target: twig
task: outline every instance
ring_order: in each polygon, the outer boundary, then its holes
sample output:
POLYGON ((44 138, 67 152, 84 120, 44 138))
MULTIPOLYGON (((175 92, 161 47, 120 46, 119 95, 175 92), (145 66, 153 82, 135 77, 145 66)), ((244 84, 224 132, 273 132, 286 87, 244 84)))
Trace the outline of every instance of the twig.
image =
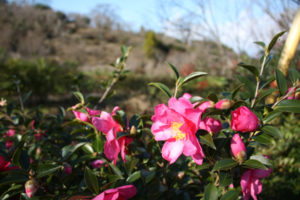
POLYGON ((22 98, 22 96, 19 84, 18 82, 15 82, 17 87, 17 91, 20 104, 22 113, 24 116, 24 106, 22 98))
POLYGON ((265 54, 261 67, 261 70, 258 78, 257 79, 257 83, 256 87, 255 94, 254 98, 251 104, 251 108, 253 108, 258 97, 259 87, 262 76, 264 69, 267 57, 268 57, 268 54, 265 54))
POLYGON ((98 103, 101 104, 107 96, 110 91, 114 85, 119 79, 119 76, 114 78, 113 79, 110 84, 106 89, 105 91, 99 100, 98 103))

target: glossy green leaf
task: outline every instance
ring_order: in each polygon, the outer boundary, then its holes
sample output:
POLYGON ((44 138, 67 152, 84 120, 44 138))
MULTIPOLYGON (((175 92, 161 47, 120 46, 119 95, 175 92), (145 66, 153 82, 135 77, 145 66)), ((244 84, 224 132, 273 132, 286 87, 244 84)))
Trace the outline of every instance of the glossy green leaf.
POLYGON ((237 200, 239 196, 240 192, 236 190, 229 190, 226 194, 221 197, 221 200, 237 200))
POLYGON ((65 146, 62 150, 62 154, 63 160, 67 160, 73 153, 87 143, 83 142, 80 142, 82 143, 79 143, 73 146, 71 145, 65 146))
POLYGON ((233 179, 231 173, 226 172, 222 171, 223 172, 220 172, 219 178, 220 178, 219 182, 219 186, 221 187, 225 187, 229 185, 233 182, 233 179))
POLYGON ((209 134, 204 134, 206 135, 201 136, 203 135, 200 135, 200 142, 207 145, 212 148, 216 150, 216 147, 213 141, 213 139, 211 135, 209 134))
POLYGON ((84 173, 84 179, 85 183, 91 192, 96 193, 94 194, 98 194, 99 192, 99 186, 98 181, 96 176, 93 172, 92 170, 91 170, 87 167, 86 166, 84 173))
POLYGON ((120 179, 124 179, 124 178, 121 171, 116 165, 109 163, 109 165, 113 171, 120 179))
POLYGON ((264 118, 263 123, 267 123, 272 121, 272 120, 276 118, 282 114, 282 112, 278 111, 274 110, 276 111, 273 111, 267 114, 264 118))
POLYGON ((176 79, 177 81, 179 77, 179 73, 176 67, 170 63, 167 63, 170 68, 171 68, 175 75, 176 79))
POLYGON ((231 94, 231 99, 234 99, 239 91, 244 85, 245 84, 241 84, 233 90, 231 94))
POLYGON ((266 170, 268 169, 264 164, 257 160, 255 160, 249 159, 251 160, 246 160, 242 165, 243 167, 253 169, 262 169, 266 170))
POLYGON ((272 137, 268 135, 263 133, 263 134, 258 135, 254 137, 255 141, 265 145, 269 145, 273 139, 272 137))
POLYGON ((257 160, 263 164, 268 166, 272 166, 272 165, 269 159, 264 156, 260 155, 252 155, 250 158, 250 160, 257 160))
POLYGON ((216 94, 212 93, 211 93, 207 96, 207 100, 208 99, 216 103, 217 101, 218 103, 218 98, 216 94))
POLYGON ((298 100, 284 100, 280 102, 275 108, 276 111, 287 112, 300 113, 300 101, 298 100))
POLYGON ((5 186, 3 185, 7 185, 19 183, 25 183, 28 179, 28 177, 24 175, 20 174, 19 174, 12 173, 4 177, 2 176, 0 180, 0 187, 5 186))
POLYGON ((276 69, 276 81, 281 95, 285 95, 287 90, 287 83, 283 73, 278 69, 276 69))
POLYGON ((280 130, 273 126, 267 125, 265 126, 263 126, 261 130, 265 133, 273 137, 281 139, 279 138, 282 138, 282 132, 281 134, 280 130))
POLYGON ((291 79, 292 83, 296 83, 298 79, 299 80, 300 79, 300 75, 297 69, 293 68, 291 68, 289 69, 289 73, 290 81, 291 79))
POLYGON ((280 37, 287 31, 283 31, 275 35, 271 41, 270 42, 268 46, 267 51, 270 52, 273 47, 276 43, 279 38, 280 37))
POLYGON ((86 153, 93 154, 91 153, 95 153, 94 152, 92 145, 90 143, 86 143, 86 144, 82 146, 82 150, 86 153))
POLYGON ((235 161, 229 158, 225 159, 224 159, 217 162, 216 163, 213 169, 213 171, 220 170, 228 170, 236 166, 237 166, 238 163, 235 161))
POLYGON ((205 188, 204 195, 204 199, 207 200, 217 200, 218 198, 218 192, 217 187, 213 184, 212 183, 208 184, 205 188))
POLYGON ((265 49, 265 45, 266 46, 264 42, 260 41, 255 41, 254 43, 260 46, 264 49, 265 49))
POLYGON ((141 178, 141 171, 137 171, 133 173, 126 179, 127 182, 132 183, 141 178))
POLYGON ((244 84, 247 89, 247 91, 251 98, 255 97, 254 96, 255 91, 255 87, 254 83, 247 78, 246 77, 237 75, 236 77, 243 83, 244 83, 244 84))
POLYGON ((73 92, 73 94, 77 99, 80 103, 84 104, 84 98, 82 94, 83 93, 77 92, 73 92))
POLYGON ((62 165, 52 164, 42 164, 38 166, 37 173, 37 178, 41 178, 52 174, 55 173, 55 172, 63 167, 62 165))
POLYGON ((171 91, 170 90, 165 84, 156 82, 157 83, 152 82, 154 83, 150 83, 147 85, 153 86, 159 89, 166 95, 170 98, 172 97, 171 91))
POLYGON ((257 68, 257 67, 251 65, 243 64, 245 63, 240 63, 237 65, 246 69, 251 72, 254 76, 258 77, 259 76, 259 72, 257 68))
POLYGON ((197 78, 207 75, 207 73, 205 72, 194 72, 190 74, 183 79, 183 81, 179 84, 182 85, 183 85, 188 82, 197 78))

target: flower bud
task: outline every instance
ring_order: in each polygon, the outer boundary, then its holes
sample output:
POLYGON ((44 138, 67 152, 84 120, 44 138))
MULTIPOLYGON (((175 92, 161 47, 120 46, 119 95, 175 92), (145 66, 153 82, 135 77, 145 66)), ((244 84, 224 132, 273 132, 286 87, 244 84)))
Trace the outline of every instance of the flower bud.
POLYGON ((130 133, 131 135, 136 134, 136 130, 135 126, 131 126, 130 133))
POLYGON ((25 191, 28 197, 30 198, 35 194, 38 189, 38 182, 34 179, 30 179, 32 180, 28 180, 25 184, 25 191))
POLYGON ((224 110, 229 109, 231 105, 231 101, 228 99, 223 99, 219 101, 215 104, 215 108, 222 110, 224 110))
POLYGON ((207 117, 200 121, 199 126, 199 128, 207 131, 214 134, 219 132, 222 128, 222 123, 220 121, 210 117, 207 117))
POLYGON ((94 168, 100 168, 105 162, 103 160, 99 159, 97 160, 96 160, 92 162, 91 161, 91 166, 94 168))
POLYGON ((231 129, 237 131, 243 132, 243 133, 247 132, 251 132, 256 130, 259 126, 260 122, 257 116, 250 110, 245 106, 241 106, 232 112, 231 117, 232 115, 231 124, 231 129))
POLYGON ((231 151, 233 155, 238 161, 240 163, 242 163, 246 158, 246 148, 244 144, 239 135, 240 134, 236 134, 232 137, 231 144, 231 151))
POLYGON ((72 166, 70 164, 66 163, 65 165, 64 163, 64 171, 68 174, 72 174, 72 166))

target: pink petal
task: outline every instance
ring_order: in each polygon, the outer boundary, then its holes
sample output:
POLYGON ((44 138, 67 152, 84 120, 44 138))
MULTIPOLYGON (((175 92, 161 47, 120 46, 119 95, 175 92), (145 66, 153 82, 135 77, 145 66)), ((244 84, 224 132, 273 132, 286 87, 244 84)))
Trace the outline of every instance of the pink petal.
POLYGON ((202 165, 203 159, 205 157, 201 146, 198 140, 195 135, 191 135, 193 136, 190 136, 190 139, 193 144, 197 149, 197 150, 192 156, 193 159, 196 164, 201 165, 202 165))
MULTIPOLYGON (((246 152, 246 148, 242 140, 239 135, 240 134, 236 134, 232 137, 231 144, 231 151, 234 156, 235 157, 237 158, 242 155, 241 152, 246 152)), ((244 158, 239 158, 242 159, 244 158)))
POLYGON ((73 115, 74 113, 75 118, 79 119, 80 121, 89 122, 90 122, 89 117, 87 114, 77 111, 73 110, 73 115))
POLYGON ((250 191, 251 195, 254 200, 258 200, 257 199, 256 195, 261 193, 262 189, 262 184, 259 179, 256 179, 252 180, 250 187, 251 187, 250 191))
POLYGON ((182 153, 183 152, 184 142, 181 140, 177 140, 177 142, 174 138, 174 140, 168 140, 164 145, 162 149, 162 157, 170 162, 170 164, 174 163, 182 153))
POLYGON ((119 144, 117 140, 113 140, 110 142, 106 141, 104 147, 104 153, 107 158, 112 161, 113 160, 114 160, 114 164, 116 164, 118 157, 119 151, 120 153, 120 148, 119 144))
POLYGON ((100 111, 98 110, 94 110, 87 107, 86 110, 90 116, 100 115, 100 111))
POLYGON ((186 93, 181 97, 189 100, 192 96, 191 94, 187 93, 186 93))
POLYGON ((112 111, 112 115, 116 115, 116 112, 121 109, 120 108, 119 106, 115 106, 112 111))
POLYGON ((243 175, 242 175, 240 183, 241 185, 243 195, 243 199, 246 200, 248 200, 250 195, 250 190, 251 178, 251 174, 252 174, 251 170, 246 171, 243 175))
POLYGON ((157 121, 152 124, 151 131, 155 137, 155 140, 158 141, 162 141, 170 139, 174 137, 174 132, 173 134, 171 127, 170 129, 170 125, 160 122, 162 121, 157 121))
POLYGON ((270 167, 268 170, 258 169, 253 170, 253 176, 257 178, 265 178, 269 176, 271 174, 272 170, 270 167))
POLYGON ((122 186, 117 188, 115 188, 119 190, 120 197, 122 197, 126 199, 129 199, 135 196, 137 192, 137 190, 135 186, 133 185, 124 185, 126 186, 122 186))
POLYGON ((177 101, 177 99, 173 97, 169 99, 168 104, 169 108, 173 109, 174 110, 178 113, 184 116, 186 112, 186 109, 193 109, 193 106, 188 99, 184 98, 179 98, 177 101))

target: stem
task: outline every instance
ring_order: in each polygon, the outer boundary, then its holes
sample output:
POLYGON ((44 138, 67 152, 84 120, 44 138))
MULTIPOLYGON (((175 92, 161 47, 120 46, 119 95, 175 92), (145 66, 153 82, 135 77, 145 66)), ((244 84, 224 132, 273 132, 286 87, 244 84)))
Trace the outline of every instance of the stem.
POLYGON ((18 83, 16 83, 18 95, 19 100, 21 108, 22 113, 24 116, 24 104, 23 103, 21 91, 18 83))
POLYGON ((174 97, 176 98, 178 90, 178 88, 177 83, 175 87, 174 97))
POLYGON ((107 96, 110 91, 114 85, 119 79, 119 76, 118 76, 114 78, 113 79, 109 86, 108 86, 103 94, 99 100, 98 103, 101 104, 107 96))
MULTIPOLYGON (((290 96, 293 95, 291 94, 295 92, 291 89, 287 94, 283 96, 276 102, 275 102, 271 108, 274 109, 279 103, 285 99, 286 99, 290 96)), ((299 85, 295 87, 295 91, 296 89, 299 85)))
POLYGON ((268 57, 268 54, 265 54, 261 67, 261 71, 260 72, 259 77, 257 77, 257 83, 255 92, 255 96, 251 104, 251 108, 253 108, 258 97, 259 87, 262 76, 264 69, 267 57, 268 57))

